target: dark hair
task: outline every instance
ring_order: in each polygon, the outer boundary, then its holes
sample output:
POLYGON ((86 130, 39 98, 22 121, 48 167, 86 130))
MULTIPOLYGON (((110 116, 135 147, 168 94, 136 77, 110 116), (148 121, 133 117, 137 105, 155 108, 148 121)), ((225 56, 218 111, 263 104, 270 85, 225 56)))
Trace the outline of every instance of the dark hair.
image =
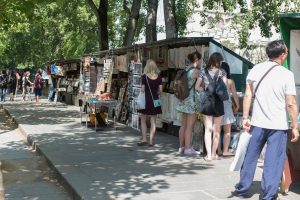
POLYGON ((2 70, 2 74, 4 75, 8 74, 6 72, 6 70, 2 70))
POLYGON ((211 56, 210 56, 206 67, 209 68, 212 66, 216 66, 216 67, 220 68, 221 63, 223 60, 223 56, 218 52, 213 53, 211 56))
POLYGON ((226 77, 227 79, 231 79, 230 67, 229 67, 228 63, 224 62, 222 62, 221 67, 226 73, 226 77))
POLYGON ((273 59, 278 58, 281 54, 286 53, 286 46, 283 40, 277 40, 273 41, 267 44, 266 51, 266 53, 269 59, 273 59))
POLYGON ((193 63, 194 63, 196 59, 201 59, 202 55, 197 51, 196 51, 192 53, 187 56, 190 62, 193 63))

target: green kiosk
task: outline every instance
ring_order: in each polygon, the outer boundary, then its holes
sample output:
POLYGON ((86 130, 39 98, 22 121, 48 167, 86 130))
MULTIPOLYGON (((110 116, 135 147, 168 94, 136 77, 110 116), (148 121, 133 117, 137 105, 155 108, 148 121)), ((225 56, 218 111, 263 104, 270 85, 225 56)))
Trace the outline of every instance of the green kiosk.
MULTIPOLYGON (((294 73, 297 93, 297 97, 298 105, 300 105, 300 13, 285 13, 279 15, 280 19, 280 29, 281 35, 287 46, 288 46, 289 52, 288 58, 284 66, 288 68, 294 73)), ((281 186, 282 192, 288 192, 292 183, 300 180, 300 161, 299 157, 300 153, 300 142, 292 143, 288 139, 287 150, 287 158, 283 175, 282 188, 281 186)))

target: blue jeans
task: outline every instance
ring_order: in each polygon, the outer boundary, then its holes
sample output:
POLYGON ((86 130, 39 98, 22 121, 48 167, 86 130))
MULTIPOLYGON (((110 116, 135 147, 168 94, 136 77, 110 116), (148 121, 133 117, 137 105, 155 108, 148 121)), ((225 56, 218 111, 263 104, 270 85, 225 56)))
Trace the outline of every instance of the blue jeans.
POLYGON ((5 101, 7 91, 7 88, 0 88, 0 101, 6 102, 5 101))
POLYGON ((236 187, 236 191, 239 195, 244 196, 250 187, 252 183, 254 176, 257 164, 258 159, 263 148, 266 142, 267 145, 264 162, 262 179, 261 186, 263 193, 263 200, 271 200, 276 199, 279 185, 280 183, 284 167, 286 155, 287 134, 287 130, 278 130, 266 129, 253 126, 251 133, 252 134, 245 158, 242 168, 240 172, 240 181, 236 187))

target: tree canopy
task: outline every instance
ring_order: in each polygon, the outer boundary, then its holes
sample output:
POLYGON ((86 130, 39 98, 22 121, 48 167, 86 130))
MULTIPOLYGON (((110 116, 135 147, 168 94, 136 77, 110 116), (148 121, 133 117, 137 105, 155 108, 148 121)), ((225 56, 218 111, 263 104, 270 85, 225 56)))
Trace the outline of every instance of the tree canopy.
MULTIPOLYGON (((206 23, 205 18, 205 12, 209 10, 217 10, 219 14, 223 12, 229 15, 234 15, 234 23, 232 28, 237 29, 239 36, 239 45, 243 48, 247 47, 247 44, 251 31, 258 27, 261 31, 261 35, 268 38, 272 36, 272 27, 275 27, 279 32, 279 13, 284 12, 299 12, 300 8, 300 0, 257 0, 247 1, 251 4, 248 5, 246 0, 204 0, 203 4, 205 9, 203 10, 202 15, 204 18, 204 23, 206 23)), ((215 19, 218 20, 218 18, 215 19)))
MULTIPOLYGON (((64 59, 77 58, 85 54, 98 51, 101 47, 103 40, 107 40, 108 48, 116 48, 130 45, 149 33, 146 29, 149 1, 155 3, 162 0, 8 0, 0 0, 0 67, 39 67, 46 62, 55 59, 64 59), (97 17, 97 13, 91 9, 92 2, 99 13, 104 12, 100 5, 101 2, 107 3, 107 25, 101 23, 97 17), (104 39, 101 30, 107 28, 108 37, 104 39)), ((204 11, 203 12, 205 17, 205 11, 214 10, 234 16, 234 28, 238 31, 240 38, 240 46, 245 47, 252 29, 259 26, 263 36, 269 37, 271 33, 271 27, 278 27, 278 12, 299 11, 300 5, 300 0, 253 0, 249 8, 245 0, 203 0, 204 11)), ((185 35, 186 26, 190 17, 196 8, 200 7, 197 0, 163 0, 168 3, 169 7, 164 7, 168 12, 173 24, 175 23, 176 28, 171 30, 170 37, 181 37, 185 35)), ((167 31, 156 26, 157 31, 167 31)), ((153 24, 151 29, 156 29, 153 24)))

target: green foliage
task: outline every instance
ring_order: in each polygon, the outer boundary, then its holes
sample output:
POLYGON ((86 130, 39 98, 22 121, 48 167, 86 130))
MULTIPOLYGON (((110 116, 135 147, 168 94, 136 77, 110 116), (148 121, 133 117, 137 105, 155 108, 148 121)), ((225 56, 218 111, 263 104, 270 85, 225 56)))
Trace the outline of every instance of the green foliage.
POLYGON ((198 3, 197 5, 197 0, 172 0, 175 1, 175 10, 176 20, 178 28, 178 35, 181 36, 185 35, 185 32, 187 24, 189 18, 193 13, 195 9, 199 7, 198 3))
POLYGON ((96 20, 95 18, 88 8, 84 1, 80 0, 66 0, 64 1, 55 1, 51 3, 46 3, 36 4, 34 7, 34 16, 30 18, 26 18, 25 22, 18 24, 18 27, 25 27, 22 29, 17 29, 15 25, 4 30, 6 30, 0 37, 0 65, 7 67, 25 66, 26 67, 39 67, 45 62, 55 59, 81 57, 84 53, 97 51, 98 43, 96 20))
MULTIPOLYGON (((239 37, 239 46, 243 48, 247 47, 248 39, 250 35, 250 31, 258 27, 259 27, 261 31, 261 35, 264 37, 272 37, 271 27, 275 27, 278 31, 279 27, 279 18, 278 14, 284 12, 299 12, 300 8, 300 0, 252 0, 250 9, 247 8, 246 0, 237 0, 239 1, 231 0, 204 0, 203 4, 205 9, 203 13, 201 13, 202 17, 206 17, 205 12, 209 10, 215 10, 217 13, 217 15, 224 12, 229 15, 232 15, 234 18, 234 22, 233 27, 238 31, 239 37), (219 9, 221 5, 222 9, 219 9)), ((205 19, 202 23, 203 24, 207 22, 205 19)))

